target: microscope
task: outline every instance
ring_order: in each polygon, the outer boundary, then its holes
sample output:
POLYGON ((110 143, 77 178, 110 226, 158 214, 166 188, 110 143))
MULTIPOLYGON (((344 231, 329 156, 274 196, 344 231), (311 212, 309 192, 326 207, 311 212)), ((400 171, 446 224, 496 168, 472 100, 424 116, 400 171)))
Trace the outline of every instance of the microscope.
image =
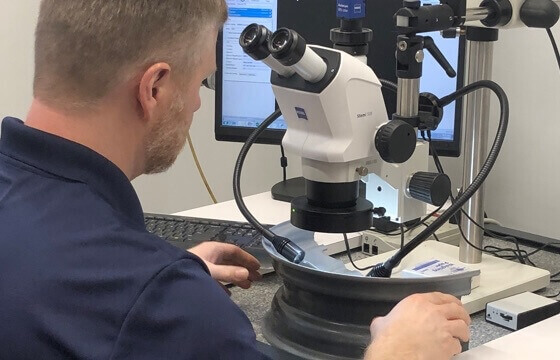
MULTIPOLYGON (((272 34, 260 25, 254 24, 245 29, 240 38, 240 42, 246 53, 256 60, 261 60, 273 69, 271 82, 278 105, 287 123, 287 131, 282 143, 287 151, 302 157, 302 169, 306 184, 306 195, 292 201, 291 223, 298 228, 329 233, 346 233, 370 229, 374 217, 389 218, 398 223, 414 220, 426 214, 426 202, 440 207, 450 195, 450 182, 446 175, 428 172, 428 143, 417 139, 415 127, 406 121, 387 118, 381 89, 382 85, 373 70, 366 65, 367 43, 371 38, 371 30, 357 26, 357 20, 343 19, 341 28, 334 29, 335 49, 308 45, 303 37, 292 29, 281 29, 272 34), (374 203, 383 204, 375 208, 371 202, 359 196, 359 182, 368 175, 375 178, 367 183, 380 191, 374 203), (344 35, 350 39, 343 43, 344 35)), ((398 108, 406 114, 403 106, 398 108)))
MULTIPOLYGON (((396 56, 398 84, 393 84, 378 78, 365 62, 372 30, 362 28, 366 7, 366 0, 337 0, 340 27, 331 31, 334 49, 310 45, 295 30, 283 28, 273 33, 261 25, 251 24, 240 35, 240 44, 247 55, 268 65, 272 69, 271 82, 279 109, 255 131, 255 136, 282 113, 288 128, 282 144, 288 152, 301 156, 307 195, 293 200, 291 206, 291 221, 263 234, 270 242, 276 269, 284 284, 275 296, 263 328, 266 339, 275 346, 305 358, 358 359, 369 340, 368 326, 373 317, 386 314, 398 301, 415 292, 442 291, 459 297, 471 294, 472 276, 499 271, 518 274, 516 281, 526 282, 526 288, 516 283, 505 290, 487 289, 493 286, 502 286, 507 274, 486 284, 481 280, 482 292, 504 297, 516 292, 537 290, 548 285, 550 273, 538 269, 526 276, 525 266, 503 260, 477 255, 478 243, 461 244, 461 248, 443 244, 431 247, 423 242, 464 206, 467 213, 480 221, 481 187, 497 158, 506 133, 509 108, 506 93, 490 79, 488 68, 492 53, 488 45, 497 39, 497 29, 527 26, 549 28, 558 21, 560 11, 556 2, 549 0, 441 0, 439 5, 424 5, 418 0, 404 0, 404 6, 394 15, 397 33, 396 56), (427 203, 440 207, 450 198, 452 184, 444 173, 429 171, 429 143, 417 137, 418 131, 435 130, 441 119, 443 107, 462 96, 467 96, 466 129, 468 155, 465 161, 466 177, 462 192, 442 215, 401 249, 369 261, 369 276, 348 270, 320 256, 321 249, 309 247, 312 232, 345 233, 367 230, 380 220, 403 224, 425 216, 427 203), (420 34, 432 31, 442 31, 448 36, 468 36, 468 76, 465 87, 440 99, 429 93, 419 94, 419 88, 425 49, 435 58, 449 77, 455 73, 431 38, 420 34), (393 277, 393 270, 417 253, 421 261, 437 255, 473 264, 474 274, 415 279, 393 277), (486 141, 490 90, 498 96, 502 110, 497 134, 487 157, 486 141), (397 90, 397 112, 389 119, 386 115, 381 87, 397 90), (375 196, 365 199, 359 196, 359 183, 367 178, 367 186, 375 188, 375 196)), ((259 225, 246 209, 237 190, 236 200, 242 212, 257 229, 259 225)), ((240 166, 250 146, 251 138, 240 153, 240 166)), ((477 298, 476 306, 494 300, 487 298, 477 298)), ((236 166, 235 188, 239 186, 237 178, 241 167, 236 166)))

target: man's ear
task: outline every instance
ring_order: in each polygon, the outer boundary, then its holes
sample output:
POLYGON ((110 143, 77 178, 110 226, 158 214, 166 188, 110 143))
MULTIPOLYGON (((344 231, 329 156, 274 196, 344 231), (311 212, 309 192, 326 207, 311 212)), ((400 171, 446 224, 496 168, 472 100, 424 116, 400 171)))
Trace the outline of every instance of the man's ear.
POLYGON ((170 68, 169 64, 165 63, 158 63, 149 67, 143 74, 140 80, 137 97, 138 101, 139 111, 143 119, 148 120, 153 116, 158 103, 161 103, 167 95, 171 93, 170 68))

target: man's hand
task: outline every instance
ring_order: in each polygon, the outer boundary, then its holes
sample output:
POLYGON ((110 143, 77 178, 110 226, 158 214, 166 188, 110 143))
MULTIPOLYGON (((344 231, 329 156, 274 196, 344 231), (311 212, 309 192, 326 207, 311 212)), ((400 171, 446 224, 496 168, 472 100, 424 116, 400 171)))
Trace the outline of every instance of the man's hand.
POLYGON ((370 327, 373 342, 367 350, 365 360, 398 360, 402 359, 413 360, 448 360, 453 356, 461 352, 461 341, 466 342, 470 339, 469 326, 471 321, 467 312, 460 301, 453 296, 440 293, 430 293, 426 294, 415 294, 403 300, 386 316, 374 319, 370 327))
POLYGON ((214 242, 205 242, 188 250, 203 260, 209 269, 212 277, 217 281, 232 283, 244 289, 249 289, 253 281, 261 280, 262 276, 258 271, 260 264, 257 259, 237 246, 229 244, 214 242))

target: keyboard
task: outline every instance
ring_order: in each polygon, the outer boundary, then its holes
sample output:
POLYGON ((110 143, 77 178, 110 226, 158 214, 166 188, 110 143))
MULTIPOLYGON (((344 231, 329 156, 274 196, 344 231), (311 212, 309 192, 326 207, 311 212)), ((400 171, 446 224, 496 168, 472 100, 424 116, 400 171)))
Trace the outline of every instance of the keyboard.
MULTIPOLYGON (((238 246, 256 257, 261 263, 261 273, 268 273, 273 271, 271 259, 262 245, 262 235, 248 223, 220 220, 148 213, 145 213, 144 216, 146 228, 149 232, 159 236, 173 245, 185 250, 206 241, 214 241, 232 244, 238 246)), ((271 225, 264 225, 267 229, 271 225)))

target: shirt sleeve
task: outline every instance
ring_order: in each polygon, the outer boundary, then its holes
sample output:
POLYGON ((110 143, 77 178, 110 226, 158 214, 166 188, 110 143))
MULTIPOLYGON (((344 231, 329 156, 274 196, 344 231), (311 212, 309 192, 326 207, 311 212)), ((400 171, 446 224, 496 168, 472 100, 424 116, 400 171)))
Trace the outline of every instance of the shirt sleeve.
POLYGON ((183 259, 168 266, 149 282, 130 310, 124 321, 113 351, 112 359, 224 359, 268 359, 256 349, 256 340, 254 331, 246 315, 231 300, 224 291, 202 268, 195 260, 183 259))

